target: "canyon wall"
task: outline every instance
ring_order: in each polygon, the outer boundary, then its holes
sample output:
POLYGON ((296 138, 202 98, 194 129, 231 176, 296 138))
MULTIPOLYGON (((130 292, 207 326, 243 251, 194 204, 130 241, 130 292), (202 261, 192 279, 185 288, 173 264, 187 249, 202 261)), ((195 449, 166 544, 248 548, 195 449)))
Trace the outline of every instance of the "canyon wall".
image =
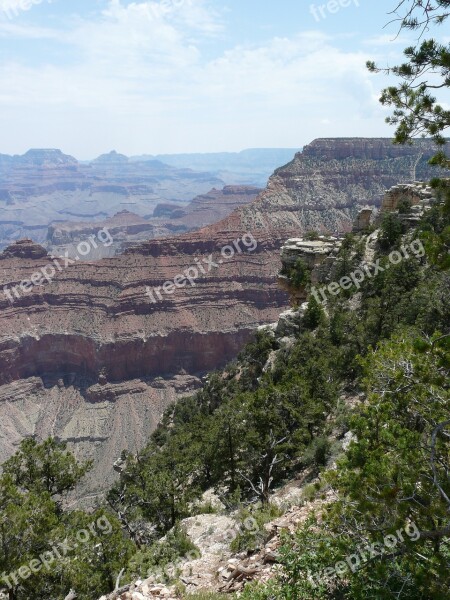
POLYGON ((165 408, 179 397, 200 388, 202 374, 224 364, 236 355, 260 323, 275 320, 286 297, 275 285, 278 262, 275 239, 261 238, 253 252, 245 250, 230 260, 221 258, 221 248, 235 239, 224 236, 209 241, 194 236, 183 240, 149 243, 145 250, 134 250, 118 257, 91 263, 77 262, 57 272, 52 280, 23 293, 20 284, 53 263, 44 250, 31 242, 11 245, 0 257, 0 289, 10 293, 0 292, 0 462, 9 456, 23 437, 54 435, 69 442, 71 448, 79 458, 93 457, 96 465, 85 481, 83 491, 84 498, 100 493, 111 483, 113 462, 125 448, 136 452, 155 427, 165 408), (206 272, 181 289, 153 301, 145 292, 160 287, 188 269, 196 268, 196 259, 206 272), (211 253, 218 265, 209 272, 206 260, 211 253))
POLYGON ((316 230, 323 233, 341 234, 351 230, 353 221, 361 209, 367 206, 376 209, 380 208, 386 190, 397 184, 430 179, 443 173, 441 169, 428 165, 429 160, 436 152, 436 147, 428 140, 419 140, 412 146, 393 145, 390 139, 340 138, 336 139, 319 139, 306 146, 290 163, 276 170, 266 189, 255 203, 239 210, 230 221, 230 229, 237 227, 254 231, 264 229, 276 232, 281 236, 290 230, 295 236, 305 231, 316 230))

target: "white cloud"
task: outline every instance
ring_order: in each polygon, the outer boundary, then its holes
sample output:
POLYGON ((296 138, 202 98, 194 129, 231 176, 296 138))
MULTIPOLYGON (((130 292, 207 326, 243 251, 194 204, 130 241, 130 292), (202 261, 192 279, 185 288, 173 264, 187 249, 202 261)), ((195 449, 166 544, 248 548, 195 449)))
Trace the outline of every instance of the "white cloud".
POLYGON ((113 147, 125 153, 234 149, 252 146, 298 146, 322 135, 379 135, 383 120, 382 111, 376 99, 383 82, 366 71, 365 62, 371 56, 360 50, 344 51, 339 49, 337 41, 320 32, 305 32, 289 37, 276 37, 257 44, 232 47, 211 58, 204 52, 203 43, 212 36, 222 36, 223 26, 220 15, 208 9, 207 0, 175 0, 171 11, 158 12, 156 2, 134 2, 125 6, 118 0, 112 0, 97 20, 66 23, 67 31, 4 24, 0 29, 4 35, 58 41, 75 50, 78 62, 64 65, 49 56, 40 67, 13 61, 1 63, 0 121, 4 143, 16 143, 15 151, 23 151, 29 146, 57 146, 81 158, 91 157, 113 147), (22 138, 26 147, 16 147, 22 138))

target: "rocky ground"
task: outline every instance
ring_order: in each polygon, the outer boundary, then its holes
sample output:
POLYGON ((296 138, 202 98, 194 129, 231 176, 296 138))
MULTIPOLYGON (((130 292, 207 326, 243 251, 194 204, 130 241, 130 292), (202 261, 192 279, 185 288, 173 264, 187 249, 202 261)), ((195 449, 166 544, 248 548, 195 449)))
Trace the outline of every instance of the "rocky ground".
POLYGON ((173 571, 178 581, 177 585, 164 584, 164 578, 152 577, 124 586, 108 596, 104 596, 99 600, 146 600, 159 597, 174 600, 199 592, 216 592, 225 594, 241 591, 246 584, 251 581, 266 582, 275 576, 278 570, 278 550, 281 544, 281 536, 283 532, 293 533, 313 512, 319 516, 322 505, 333 500, 332 492, 325 493, 323 498, 311 501, 303 499, 304 479, 299 478, 276 492, 271 499, 273 503, 283 507, 285 511, 283 515, 266 524, 261 546, 254 552, 233 553, 230 549, 230 542, 236 537, 239 527, 236 513, 228 516, 216 515, 200 515, 184 520, 182 524, 192 542, 197 546, 201 553, 200 559, 181 561, 173 571))

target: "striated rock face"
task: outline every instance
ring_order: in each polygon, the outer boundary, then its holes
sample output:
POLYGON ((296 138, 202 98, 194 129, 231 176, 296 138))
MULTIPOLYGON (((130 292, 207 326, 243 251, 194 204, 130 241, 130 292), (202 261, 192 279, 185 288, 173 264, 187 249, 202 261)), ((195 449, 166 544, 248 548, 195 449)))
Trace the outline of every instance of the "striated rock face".
POLYGON ((199 388, 201 374, 224 364, 236 355, 258 325, 275 320, 287 298, 276 286, 276 275, 279 265, 278 242, 267 236, 261 238, 252 252, 241 243, 242 251, 229 259, 221 259, 221 248, 237 239, 225 232, 213 238, 193 234, 177 239, 148 242, 143 248, 130 250, 127 254, 93 263, 76 262, 55 273, 54 278, 24 293, 19 286, 20 297, 11 302, 2 290, 10 290, 49 264, 50 259, 42 249, 24 252, 24 243, 15 244, 2 255, 0 269, 0 462, 14 452, 23 437, 33 435, 43 438, 52 434, 68 441, 76 456, 94 458, 96 467, 85 482, 85 497, 101 492, 109 485, 113 476, 113 463, 123 449, 135 450, 142 446, 166 407, 178 397, 199 388), (182 288, 154 303, 146 294, 146 288, 160 287, 211 254, 218 266, 204 274, 182 288))
POLYGON ((166 227, 178 227, 183 226, 186 230, 203 227, 212 223, 216 223, 227 216, 236 209, 242 206, 252 203, 263 190, 253 186, 225 186, 223 190, 213 189, 209 193, 198 196, 181 212, 175 213, 171 222, 166 224, 166 227))
POLYGON ((374 139, 350 138, 346 139, 320 139, 313 142, 296 155, 292 162, 278 169, 271 178, 267 188, 253 204, 238 210, 229 220, 231 230, 236 227, 255 232, 262 229, 277 232, 280 237, 297 236, 311 230, 334 234, 350 231, 355 218, 360 210, 367 207, 380 208, 386 190, 400 183, 409 183, 417 179, 428 180, 437 175, 442 176, 442 170, 428 165, 428 160, 437 150, 429 140, 419 140, 412 146, 393 146, 391 139, 374 139))
POLYGON ((320 138, 304 148, 303 155, 308 158, 320 160, 340 160, 351 159, 381 161, 388 159, 404 158, 410 156, 416 161, 419 157, 424 157, 428 159, 436 152, 436 148, 429 140, 417 140, 413 146, 408 146, 394 145, 391 139, 385 138, 320 138))
MULTIPOLYGON (((182 396, 193 392, 202 385, 197 377, 183 375, 154 379, 132 379, 116 384, 110 383, 105 386, 93 383, 93 379, 79 375, 74 367, 71 373, 60 365, 60 373, 26 377, 0 385, 0 463, 13 454, 24 437, 35 436, 41 439, 53 435, 68 442, 71 449, 79 459, 94 459, 95 467, 83 481, 79 492, 82 498, 86 498, 85 505, 90 505, 94 497, 108 489, 112 481, 112 464, 124 448, 137 452, 147 441, 149 432, 153 431, 167 406, 182 396)), ((3 345, 2 354, 6 353, 3 345)))

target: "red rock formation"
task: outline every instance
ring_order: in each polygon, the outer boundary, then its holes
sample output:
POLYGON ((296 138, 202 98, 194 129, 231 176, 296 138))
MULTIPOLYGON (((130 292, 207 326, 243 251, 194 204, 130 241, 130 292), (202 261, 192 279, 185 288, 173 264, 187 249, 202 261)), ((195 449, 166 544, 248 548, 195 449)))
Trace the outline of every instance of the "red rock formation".
POLYGON ((112 464, 123 448, 137 449, 160 418, 162 410, 178 396, 196 388, 200 382, 195 376, 218 367, 236 355, 258 324, 274 321, 287 299, 275 284, 279 262, 273 239, 261 239, 256 252, 239 254, 187 286, 155 304, 145 293, 147 288, 159 287, 210 254, 219 262, 222 245, 233 243, 232 235, 209 241, 195 235, 188 239, 150 242, 143 250, 89 264, 78 262, 57 273, 52 281, 23 294, 11 304, 2 291, 5 285, 10 290, 42 269, 51 260, 34 246, 24 253, 21 243, 9 248, 0 261, 0 438, 11 440, 1 447, 0 461, 10 454, 24 435, 46 436, 53 434, 69 441, 78 456, 95 458, 96 466, 86 483, 87 493, 103 489, 112 475, 112 464), (164 378, 162 389, 158 383, 160 375, 164 378), (175 386, 177 375, 183 385, 175 386))

